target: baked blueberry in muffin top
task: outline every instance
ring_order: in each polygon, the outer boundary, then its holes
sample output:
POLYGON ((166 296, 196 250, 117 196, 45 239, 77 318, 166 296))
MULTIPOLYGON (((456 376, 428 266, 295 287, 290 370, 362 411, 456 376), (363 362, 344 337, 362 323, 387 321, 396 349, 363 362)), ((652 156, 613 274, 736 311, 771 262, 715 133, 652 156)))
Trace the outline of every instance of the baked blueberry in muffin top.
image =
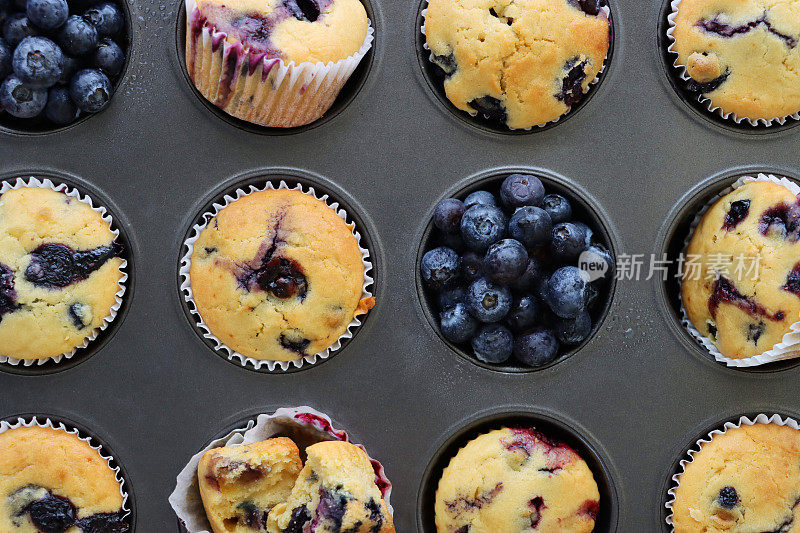
POLYGON ((298 191, 281 189, 255 192, 234 201, 220 211, 201 232, 193 247, 190 269, 191 286, 197 310, 212 333, 223 343, 244 356, 262 360, 290 361, 324 351, 344 333, 354 317, 367 312, 374 305, 371 297, 363 298, 364 266, 360 250, 351 228, 328 206, 311 196, 298 191))
POLYGON ((445 74, 444 87, 447 97, 456 107, 473 115, 479 114, 492 121, 513 129, 524 129, 556 120, 581 100, 602 67, 609 49, 610 24, 598 0, 470 0, 463 2, 453 2, 446 0, 430 0, 425 17, 425 33, 432 60, 445 74))
POLYGON ((60 192, 40 187, 25 187, 9 190, 0 196, 0 342, 2 355, 23 359, 36 359, 58 356, 80 346, 111 313, 123 274, 120 270, 123 260, 120 256, 122 249, 108 223, 87 204, 60 192))
POLYGON ((743 358, 761 354, 780 342, 793 323, 800 321, 800 293, 797 289, 800 266, 800 200, 782 185, 768 181, 751 181, 718 200, 702 218, 695 230, 686 253, 687 258, 682 285, 682 299, 688 316, 695 328, 710 339, 724 356, 731 358, 743 358))
POLYGON ((593 530, 601 505, 598 487, 588 466, 572 448, 532 428, 504 428, 483 434, 467 443, 453 458, 443 472, 436 491, 435 516, 437 530, 441 532, 472 533, 512 533, 527 531, 589 532, 593 530))
POLYGON ((130 530, 127 514, 122 508, 123 499, 115 473, 97 451, 76 436, 60 430, 35 426, 12 429, 0 434, 0 498, 0 531, 7 533, 65 533, 69 532, 98 533, 124 533, 130 530))
POLYGON ((800 13, 800 4, 778 0, 682 0, 678 7, 673 34, 673 49, 677 56, 676 64, 684 66, 689 77, 688 89, 711 100, 712 105, 741 118, 768 120, 787 116, 800 111, 800 13))

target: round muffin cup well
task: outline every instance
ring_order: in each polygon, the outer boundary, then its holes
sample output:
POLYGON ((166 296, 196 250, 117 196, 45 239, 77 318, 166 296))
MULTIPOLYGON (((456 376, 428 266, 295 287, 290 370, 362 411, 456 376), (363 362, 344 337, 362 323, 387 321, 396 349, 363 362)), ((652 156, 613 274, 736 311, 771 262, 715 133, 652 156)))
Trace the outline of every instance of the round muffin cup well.
MULTIPOLYGON (((347 431, 335 428, 333 422, 329 416, 310 407, 303 406, 291 408, 281 408, 270 414, 261 414, 247 422, 245 426, 233 430, 226 435, 211 442, 191 458, 189 462, 177 476, 176 487, 169 498, 169 502, 186 531, 193 533, 211 533, 211 527, 207 519, 200 494, 197 478, 197 469, 202 455, 208 450, 221 447, 245 445, 280 436, 288 436, 297 444, 301 451, 301 456, 305 456, 304 449, 314 443, 331 440, 351 442, 347 431)), ((368 455, 375 471, 376 482, 389 509, 390 513, 394 514, 390 501, 392 486, 386 475, 382 464, 368 455)), ((364 445, 356 444, 360 448, 367 453, 364 445)))
MULTIPOLYGON (((800 315, 796 322, 791 325, 790 331, 785 334, 781 343, 775 345, 771 349, 753 357, 737 359, 725 357, 710 340, 697 329, 691 321, 681 299, 680 314, 682 325, 699 344, 717 361, 731 367, 751 367, 800 357, 800 315)), ((683 253, 687 250, 695 230, 707 211, 720 199, 746 183, 757 181, 768 181, 782 185, 800 198, 800 185, 786 178, 762 173, 756 177, 744 176, 740 178, 731 185, 712 197, 696 215, 690 226, 689 232, 683 244, 683 253)), ((680 279, 678 289, 680 294, 680 279)))
POLYGON ((361 315, 354 317, 342 335, 330 346, 322 352, 289 361, 261 360, 245 356, 224 344, 210 329, 205 323, 194 302, 190 276, 191 260, 195 243, 208 223, 227 206, 236 200, 255 192, 283 189, 296 190, 313 197, 326 205, 348 224, 358 245, 364 268, 364 276, 361 299, 373 297, 372 293, 369 289, 375 282, 370 273, 373 267, 368 249, 361 245, 361 236, 354 223, 345 210, 327 194, 318 194, 312 185, 305 187, 299 183, 292 188, 281 179, 276 186, 271 180, 261 187, 250 185, 246 191, 238 187, 233 194, 226 194, 219 202, 214 202, 210 210, 201 215, 203 222, 192 227, 189 238, 183 243, 187 250, 181 259, 179 273, 181 279, 180 288, 189 310, 204 338, 210 341, 216 350, 225 352, 229 361, 238 363, 243 367, 250 365, 257 370, 286 371, 292 367, 299 369, 304 366, 309 366, 326 359, 342 347, 343 341, 352 338, 354 334, 352 330, 362 324, 361 315))
MULTIPOLYGON (((704 106, 707 111, 720 117, 725 120, 729 120, 737 124, 745 123, 755 127, 760 125, 767 127, 771 126, 775 124, 784 125, 789 119, 800 120, 800 110, 794 114, 768 119, 759 118, 755 120, 744 117, 740 117, 735 113, 731 112, 727 112, 719 106, 715 106, 711 100, 699 93, 696 97, 696 101, 704 106)), ((682 82, 687 83, 691 80, 685 65, 681 64, 679 60, 678 53, 674 50, 675 40, 674 36, 675 22, 680 4, 683 0, 671 0, 670 5, 671 10, 667 18, 667 28, 666 35, 668 44, 667 51, 674 59, 671 66, 677 71, 678 76, 682 82)))
POLYGON ((725 422, 723 426, 708 433, 706 437, 697 440, 686 452, 685 458, 680 461, 677 472, 671 477, 672 483, 667 492, 667 500, 665 504, 668 513, 666 520, 670 531, 674 532, 673 517, 673 507, 675 500, 675 492, 680 484, 680 477, 684 472, 688 464, 692 462, 695 454, 699 452, 704 445, 710 442, 714 438, 725 433, 729 430, 747 425, 766 424, 774 424, 780 426, 787 426, 795 430, 800 430, 800 426, 796 420, 776 414, 769 415, 761 413, 751 418, 747 416, 742 416, 735 422, 725 422))
POLYGON ((59 421, 54 421, 49 417, 43 417, 43 420, 38 417, 34 416, 32 417, 19 417, 15 419, 5 420, 0 420, 0 434, 22 427, 32 427, 37 426, 41 428, 49 428, 58 431, 63 431, 69 434, 75 435, 81 440, 85 442, 94 450, 108 463, 108 468, 114 472, 116 481, 120 484, 120 493, 123 499, 121 509, 125 513, 123 517, 129 522, 131 522, 132 513, 129 503, 129 495, 125 488, 126 481, 119 466, 114 466, 111 462, 117 462, 115 458, 108 454, 104 453, 103 446, 95 441, 91 436, 82 436, 80 430, 76 428, 59 421))
MULTIPOLYGON (((609 48, 603 63, 597 75, 589 84, 580 102, 573 106, 564 114, 553 120, 527 128, 521 129, 516 129, 508 127, 503 124, 495 124, 493 128, 499 131, 505 131, 509 133, 522 133, 534 131, 554 125, 564 118, 571 115, 576 109, 574 108, 581 106, 588 96, 593 86, 600 82, 606 68, 613 49, 613 42, 614 36, 611 10, 608 5, 602 5, 601 10, 607 17, 609 24, 609 35, 610 43, 609 48)), ((427 40, 425 25, 427 7, 422 8, 421 15, 422 23, 419 28, 423 42, 423 48, 427 54, 427 61, 438 68, 433 60, 433 53, 430 49, 427 40)), ((448 99, 452 110, 457 113, 461 113, 465 114, 473 119, 481 120, 482 118, 479 111, 474 114, 467 113, 455 107, 448 99)), ((430 0, 423 0, 423 5, 427 6, 430 0)))
POLYGON ((187 22, 186 41, 186 68, 195 86, 206 99, 233 117, 261 126, 287 128, 307 125, 321 118, 333 104, 340 91, 372 46, 374 39, 374 29, 369 21, 365 39, 358 51, 350 56, 335 62, 287 62, 279 58, 271 58, 262 53, 254 53, 240 43, 228 43, 226 33, 218 31, 211 25, 201 20, 196 0, 185 0, 187 22))
MULTIPOLYGON (((129 263, 123 258, 119 269, 122 275, 119 281, 119 289, 115 295, 115 303, 110 309, 109 315, 103 319, 102 325, 94 330, 85 338, 83 343, 70 351, 57 356, 35 359, 20 359, 0 354, 0 362, 15 366, 21 365, 27 367, 34 365, 40 366, 49 362, 56 363, 70 359, 81 349, 85 348, 105 330, 115 319, 122 305, 126 287, 125 283, 128 279, 126 268, 129 263)), ((28 187, 48 188, 74 198, 83 203, 88 205, 95 211, 100 214, 101 218, 108 224, 111 231, 115 236, 115 240, 119 239, 120 233, 118 229, 114 228, 113 219, 105 207, 95 204, 91 197, 82 194, 76 189, 65 184, 57 184, 46 178, 41 180, 33 176, 26 179, 20 177, 13 181, 5 181, 0 184, 0 198, 6 191, 28 187)))

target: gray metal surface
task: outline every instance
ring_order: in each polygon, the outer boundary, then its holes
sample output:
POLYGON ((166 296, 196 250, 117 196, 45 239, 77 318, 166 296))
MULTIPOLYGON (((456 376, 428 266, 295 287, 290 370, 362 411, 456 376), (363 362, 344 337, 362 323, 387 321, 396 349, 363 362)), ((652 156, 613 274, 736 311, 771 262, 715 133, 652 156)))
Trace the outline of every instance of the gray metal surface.
POLYGON ((128 235, 134 260, 128 308, 99 350, 79 364, 53 374, 28 376, 0 371, 0 417, 33 412, 64 416, 85 426, 110 445, 127 472, 135 497, 138 532, 174 532, 177 523, 167 500, 177 474, 190 455, 221 430, 249 416, 281 406, 310 405, 329 414, 383 463, 394 486, 392 500, 399 532, 432 531, 430 522, 418 521, 418 503, 423 477, 438 448, 462 427, 489 412, 532 410, 562 422, 582 436, 602 459, 614 483, 617 522, 605 530, 633 532, 662 531, 664 492, 676 461, 688 445, 720 421, 743 413, 766 412, 800 416, 796 386, 800 371, 795 365, 768 372, 738 371, 718 365, 689 342, 675 324, 659 281, 618 282, 611 309, 595 338, 573 356, 543 371, 510 375, 483 369, 457 355, 440 340, 423 313, 414 282, 418 246, 435 201, 459 182, 488 169, 515 166, 542 168, 573 181, 597 200, 607 214, 617 253, 660 253, 683 197, 713 175, 762 170, 798 177, 800 127, 763 134, 743 133, 702 118, 675 93, 665 72, 657 38, 661 1, 616 0, 613 5, 616 29, 614 59, 593 98, 570 119, 547 130, 515 136, 484 132, 454 117, 431 92, 419 66, 415 46, 418 3, 372 0, 377 36, 374 60, 365 84, 348 107, 321 126, 287 136, 262 135, 241 129, 213 114, 194 94, 182 71, 174 39, 181 1, 136 0, 131 6, 134 54, 122 86, 108 110, 64 131, 41 137, 0 133, 0 158, 4 176, 47 170, 67 173, 109 202, 114 216, 128 235), (376 306, 355 338, 331 360, 302 372, 271 376, 236 367, 206 347, 185 315, 178 292, 177 270, 182 241, 192 220, 215 193, 232 185, 237 176, 267 167, 290 167, 329 180, 361 218, 377 267, 376 306))

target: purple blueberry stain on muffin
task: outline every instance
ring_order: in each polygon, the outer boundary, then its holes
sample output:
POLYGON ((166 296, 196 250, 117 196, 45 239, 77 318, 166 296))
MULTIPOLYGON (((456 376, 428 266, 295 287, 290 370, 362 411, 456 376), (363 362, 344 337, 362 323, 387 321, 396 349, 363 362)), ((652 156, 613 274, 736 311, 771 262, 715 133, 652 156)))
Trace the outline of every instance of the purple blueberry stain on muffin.
POLYGON ((734 508, 739 504, 739 497, 737 492, 735 488, 731 486, 727 486, 720 489, 717 499, 717 501, 722 508, 730 510, 734 508))
POLYGON ((492 502, 503 490, 503 482, 498 482, 495 487, 473 497, 467 496, 460 497, 455 500, 446 503, 448 510, 452 515, 457 516, 463 512, 467 512, 474 509, 480 509, 484 506, 492 502))
POLYGON ((706 94, 714 91, 720 87, 730 76, 730 72, 726 71, 718 77, 706 82, 699 82, 691 78, 687 83, 687 89, 691 92, 699 94, 706 94))
POLYGON ((739 200, 732 203, 724 218, 723 229, 729 232, 735 229, 749 214, 751 201, 748 199, 743 200, 739 200))
POLYGON ((11 494, 8 499, 12 510, 12 522, 26 515, 37 530, 46 533, 63 533, 75 526, 85 533, 127 533, 130 528, 122 510, 111 513, 99 513, 78 519, 79 509, 69 498, 54 494, 45 488, 35 485, 28 485, 11 494))
POLYGON ((102 267, 108 260, 121 254, 122 246, 116 242, 109 245, 103 246, 88 250, 75 250, 66 245, 58 243, 46 243, 39 246, 30 253, 31 259, 25 271, 26 280, 38 287, 42 287, 50 289, 59 289, 86 279, 95 271, 102 267))
POLYGON ((562 90, 554 96, 566 105, 570 107, 578 103, 583 98, 583 83, 586 78, 585 68, 589 60, 581 60, 576 57, 566 63, 564 67, 566 74, 562 80, 562 90))
POLYGON ((746 333, 747 340, 751 342, 755 345, 757 345, 759 340, 765 331, 766 325, 762 320, 757 323, 748 324, 747 335, 746 333))
POLYGON ((704 18, 699 20, 695 25, 708 33, 712 33, 724 38, 731 38, 740 35, 746 34, 762 25, 763 24, 769 32, 785 42, 790 48, 794 48, 797 44, 797 39, 792 36, 784 34, 778 31, 773 27, 768 18, 767 12, 765 12, 759 18, 740 25, 732 25, 721 20, 719 15, 710 20, 704 18))
POLYGON ((2 321, 2 316, 7 313, 13 312, 19 307, 16 301, 17 294, 14 285, 14 273, 11 268, 1 263, 0 264, 0 321, 2 321))
POLYGON ((294 330, 289 334, 282 332, 279 336, 278 342, 283 348, 301 355, 307 355, 306 351, 311 341, 306 338, 300 337, 296 330, 294 330))
POLYGON ((310 512, 306 506, 299 506, 292 511, 288 525, 283 531, 283 533, 304 533, 306 530, 305 526, 313 519, 310 512))
POLYGON ((489 120, 505 124, 507 120, 507 112, 505 107, 499 99, 488 95, 471 100, 468 105, 474 109, 485 118, 489 120))
POLYGON ((783 289, 794 294, 800 298, 800 261, 794 267, 788 274, 786 284, 782 286, 782 290, 783 289))
POLYGON ((327 521, 331 523, 330 527, 335 531, 340 531, 349 500, 348 496, 342 493, 335 493, 321 486, 319 490, 320 499, 316 509, 316 513, 317 517, 311 522, 311 531, 315 531, 323 520, 327 521))
POLYGON ((768 237, 785 239, 793 243, 800 241, 800 201, 797 203, 791 205, 784 203, 774 206, 768 209, 763 213, 759 222, 759 230, 761 234, 768 237))
POLYGON ((529 501, 528 506, 530 510, 530 516, 531 528, 537 528, 541 519, 542 511, 546 506, 542 497, 540 496, 536 496, 529 501))
POLYGON ((717 312, 720 305, 724 303, 734 305, 752 316, 762 316, 772 321, 781 321, 785 318, 785 314, 782 310, 775 313, 770 312, 753 298, 744 295, 737 289, 732 281, 722 275, 714 281, 711 297, 709 297, 708 306, 711 316, 716 319, 717 312))

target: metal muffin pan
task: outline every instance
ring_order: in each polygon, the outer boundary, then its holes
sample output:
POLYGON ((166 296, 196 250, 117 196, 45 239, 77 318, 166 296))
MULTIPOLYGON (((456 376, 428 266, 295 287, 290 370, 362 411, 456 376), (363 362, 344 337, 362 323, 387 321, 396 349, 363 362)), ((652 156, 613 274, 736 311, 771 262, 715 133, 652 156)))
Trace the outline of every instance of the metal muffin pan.
POLYGON ((282 406, 309 405, 330 415, 382 462, 393 485, 392 501, 398 531, 433 533, 425 512, 436 476, 426 475, 443 445, 479 419, 524 411, 561 426, 595 453, 609 474, 615 496, 601 503, 615 519, 604 531, 635 532, 668 531, 664 518, 667 482, 687 447, 706 431, 744 413, 800 414, 796 389, 800 368, 791 364, 762 371, 728 369, 703 354, 680 330, 667 302, 676 295, 659 280, 618 281, 608 313, 592 339, 564 361, 537 372, 513 373, 484 369, 460 356, 443 342, 426 317, 416 286, 418 253, 435 201, 463 187, 467 178, 522 167, 564 177, 597 202, 617 255, 663 253, 676 216, 719 177, 764 171, 797 178, 800 173, 800 127, 775 127, 754 136, 749 129, 721 123, 692 108, 671 84, 658 37, 664 1, 611 0, 615 34, 613 59, 593 95, 570 119, 523 136, 499 134, 461 121, 442 105, 423 75, 417 44, 419 3, 371 0, 376 42, 368 74, 350 103, 325 123, 281 136, 261 135, 222 119, 197 97, 186 78, 175 46, 184 4, 178 0, 129 1, 133 54, 119 90, 106 110, 68 129, 43 135, 0 131, 2 177, 39 173, 62 176, 109 208, 130 246, 132 262, 124 315, 117 318, 106 341, 92 346, 93 355, 47 374, 23 375, 0 367, 0 418, 39 412, 80 421, 92 435, 109 440, 136 496, 136 532, 176 532, 176 519, 167 501, 181 467, 214 435, 244 418, 282 406), (346 202, 369 240, 376 276, 376 306, 350 342, 326 362, 291 374, 254 372, 230 363, 205 344, 186 315, 176 279, 185 234, 208 201, 248 176, 279 173, 304 176, 346 202))

